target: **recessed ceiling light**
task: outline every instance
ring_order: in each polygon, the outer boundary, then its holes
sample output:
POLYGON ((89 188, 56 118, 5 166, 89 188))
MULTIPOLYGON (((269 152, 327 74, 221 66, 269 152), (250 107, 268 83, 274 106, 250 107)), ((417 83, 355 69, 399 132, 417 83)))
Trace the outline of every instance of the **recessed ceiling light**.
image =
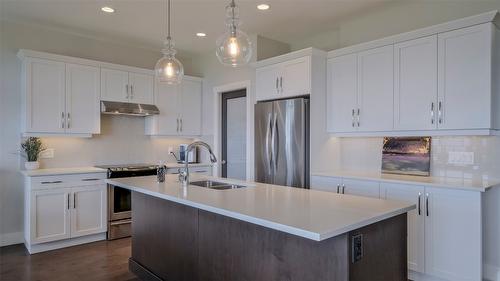
POLYGON ((199 32, 195 34, 197 35, 195 36, 202 37, 206 37, 206 33, 200 32, 199 32))
POLYGON ((114 13, 115 11, 114 9, 108 6, 105 6, 101 8, 101 11, 108 13, 114 13))
POLYGON ((260 4, 256 7, 260 10, 267 10, 271 7, 267 4, 260 4))

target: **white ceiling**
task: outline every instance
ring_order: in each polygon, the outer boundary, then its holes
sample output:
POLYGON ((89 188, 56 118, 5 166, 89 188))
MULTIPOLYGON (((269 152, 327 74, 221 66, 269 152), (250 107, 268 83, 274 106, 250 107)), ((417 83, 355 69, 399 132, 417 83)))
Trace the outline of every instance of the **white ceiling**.
MULTIPOLYGON (((9 19, 60 28, 90 36, 111 39, 153 48, 160 48, 165 32, 165 2, 161 0, 0 0, 2 4, 2 17, 9 19), (100 8, 106 5, 115 8, 116 12, 112 14, 101 13, 100 8)), ((240 7, 240 16, 243 23, 242 30, 292 44, 309 37, 314 34, 333 29, 336 22, 347 17, 354 16, 358 13, 394 0, 237 0, 236 4, 240 7), (267 3, 272 7, 266 11, 256 10, 256 4, 267 3)), ((172 0, 172 34, 178 49, 192 53, 200 53, 215 49, 215 39, 225 31, 224 19, 227 0, 172 0), (208 37, 200 38, 195 36, 195 32, 206 32, 208 37)))

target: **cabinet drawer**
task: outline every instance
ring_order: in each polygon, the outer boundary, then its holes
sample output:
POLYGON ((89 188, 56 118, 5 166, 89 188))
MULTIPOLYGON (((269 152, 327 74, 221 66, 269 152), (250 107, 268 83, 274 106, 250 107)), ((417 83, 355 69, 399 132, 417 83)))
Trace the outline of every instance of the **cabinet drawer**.
POLYGON ((106 173, 92 173, 88 174, 84 174, 62 175, 46 176, 36 177, 31 177, 31 189, 34 190, 48 189, 66 187, 81 186, 94 185, 105 184, 104 179, 106 179, 106 173))

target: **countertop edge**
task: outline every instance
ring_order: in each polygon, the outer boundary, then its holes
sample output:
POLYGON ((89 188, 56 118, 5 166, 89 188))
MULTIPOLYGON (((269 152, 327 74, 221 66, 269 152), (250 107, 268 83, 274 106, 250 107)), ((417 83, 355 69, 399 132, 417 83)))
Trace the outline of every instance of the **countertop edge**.
MULTIPOLYGON (((421 181, 409 179, 399 179, 383 178, 383 174, 377 175, 354 175, 347 172, 312 172, 310 176, 331 177, 338 177, 352 179, 357 179, 364 180, 385 182, 392 183, 399 183, 433 187, 451 189, 479 192, 485 192, 490 189, 495 187, 499 187, 500 183, 494 183, 483 185, 477 185, 473 184, 466 186, 455 185, 452 183, 441 183, 421 181)), ((454 179, 460 182, 460 178, 447 178, 451 180, 454 179)), ((443 177, 430 177, 433 178, 439 178, 448 179, 443 177)))
POLYGON ((321 233, 313 232, 263 219, 257 218, 243 214, 207 205, 194 202, 189 200, 185 200, 160 193, 150 191, 146 189, 114 181, 111 179, 107 179, 106 182, 110 184, 115 184, 130 190, 170 201, 221 215, 251 223, 279 231, 316 241, 321 241, 340 235, 344 234, 356 229, 393 217, 407 212, 414 209, 416 205, 415 204, 381 215, 377 215, 363 221, 354 224, 347 227, 328 232, 321 233))
POLYGON ((23 176, 30 177, 52 176, 61 175, 68 175, 83 174, 100 173, 104 173, 108 172, 104 169, 97 168, 91 167, 85 167, 77 168, 79 167, 75 168, 53 168, 34 170, 30 171, 26 170, 21 170, 19 171, 23 176))

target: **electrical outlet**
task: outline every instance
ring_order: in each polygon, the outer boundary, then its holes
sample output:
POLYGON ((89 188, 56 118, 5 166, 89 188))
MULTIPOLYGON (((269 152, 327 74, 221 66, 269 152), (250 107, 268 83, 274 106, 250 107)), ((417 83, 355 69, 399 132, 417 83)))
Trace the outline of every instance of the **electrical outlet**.
POLYGON ((54 158, 54 153, 56 151, 52 148, 48 148, 50 149, 46 149, 40 153, 39 157, 42 159, 45 159, 54 158))
POLYGON ((448 164, 463 165, 473 165, 474 163, 474 152, 448 152, 448 164))

